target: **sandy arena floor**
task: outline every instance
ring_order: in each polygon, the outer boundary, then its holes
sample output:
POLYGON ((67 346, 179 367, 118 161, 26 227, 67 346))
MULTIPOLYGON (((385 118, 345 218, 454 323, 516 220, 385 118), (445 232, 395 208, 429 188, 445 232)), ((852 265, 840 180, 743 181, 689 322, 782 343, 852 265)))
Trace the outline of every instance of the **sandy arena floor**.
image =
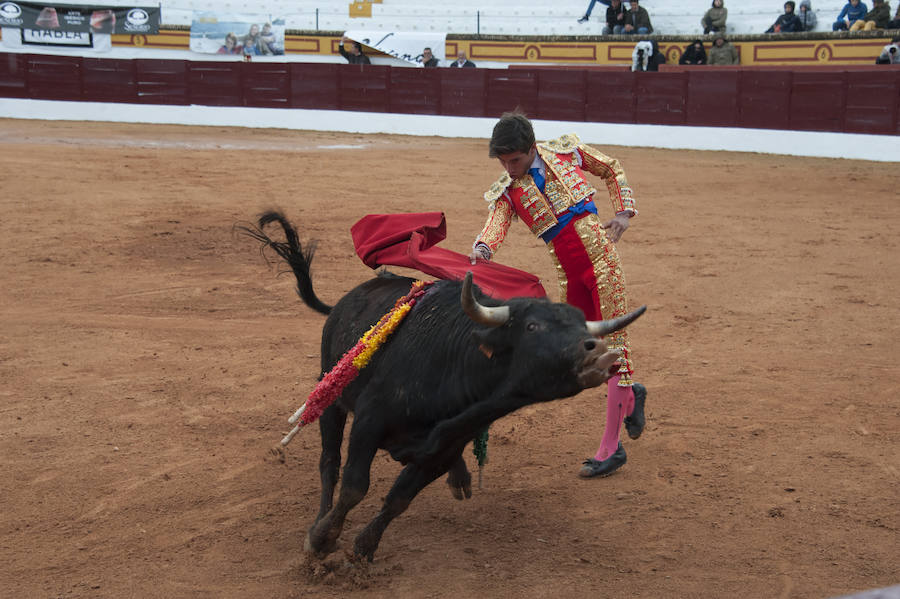
MULTIPOLYGON (((885 164, 744 154, 603 148, 625 165, 641 210, 620 244, 633 305, 648 303, 650 311, 631 329, 638 377, 649 388, 647 430, 639 441, 625 441, 629 464, 610 479, 582 480, 575 474, 599 442, 603 419, 603 391, 523 410, 494 424, 484 488, 466 502, 454 502, 442 481, 432 485, 388 528, 373 565, 348 568, 340 553, 322 562, 308 560, 301 547, 318 505, 318 430, 306 430, 289 446, 284 464, 268 456, 315 382, 322 317, 303 306, 293 291, 294 278, 265 263, 255 242, 232 233, 232 226, 272 207, 282 207, 306 237, 320 240, 314 271, 319 296, 330 303, 372 274, 354 254, 348 228, 370 212, 446 211, 449 235, 441 247, 466 252, 486 213, 481 194, 500 170, 486 155, 486 141, 282 131, 0 120, 0 274, 0 456, 0 595, 8 597, 318 597, 389 598, 698 597, 820 598, 900 583, 900 372, 896 365, 900 284, 900 171, 885 164)), ((540 275, 555 295, 553 268, 540 243, 519 223, 496 259, 540 275)), ((353 513, 341 539, 344 548, 376 511, 400 467, 382 452, 375 459, 371 492, 353 513)))

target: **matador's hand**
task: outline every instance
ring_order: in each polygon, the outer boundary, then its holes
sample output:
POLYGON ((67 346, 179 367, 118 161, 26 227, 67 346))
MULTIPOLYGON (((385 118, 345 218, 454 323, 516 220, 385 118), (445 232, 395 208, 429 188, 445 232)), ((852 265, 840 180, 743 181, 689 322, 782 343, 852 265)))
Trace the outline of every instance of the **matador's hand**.
POLYGON ((617 215, 607 222, 600 226, 607 231, 607 234, 611 241, 617 242, 628 227, 630 217, 624 212, 617 215))
POLYGON ((478 258, 482 259, 486 261, 490 261, 492 256, 489 248, 483 243, 479 243, 474 247, 472 252, 468 256, 469 260, 472 265, 476 264, 478 258))

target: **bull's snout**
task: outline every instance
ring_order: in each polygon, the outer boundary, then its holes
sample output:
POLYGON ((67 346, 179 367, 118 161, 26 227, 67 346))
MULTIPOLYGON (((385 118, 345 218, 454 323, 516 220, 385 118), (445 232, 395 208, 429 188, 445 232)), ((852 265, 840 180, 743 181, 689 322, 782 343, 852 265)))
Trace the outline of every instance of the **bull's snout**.
POLYGON ((576 375, 579 385, 583 388, 590 388, 598 386, 604 383, 618 372, 620 355, 614 352, 610 352, 602 340, 594 338, 588 338, 583 341, 584 354, 583 359, 576 375))

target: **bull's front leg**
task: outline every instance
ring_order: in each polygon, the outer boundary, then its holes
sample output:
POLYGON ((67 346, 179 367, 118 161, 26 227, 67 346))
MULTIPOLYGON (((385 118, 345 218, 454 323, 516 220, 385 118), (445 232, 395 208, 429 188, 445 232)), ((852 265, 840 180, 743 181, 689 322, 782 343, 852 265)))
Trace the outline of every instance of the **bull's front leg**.
POLYGON ((493 394, 490 398, 474 404, 458 415, 438 423, 431 431, 426 439, 422 443, 392 453, 394 458, 404 463, 410 462, 423 463, 432 459, 454 440, 460 438, 472 439, 482 430, 496 420, 516 410, 526 404, 519 397, 511 396, 502 392, 493 394))
POLYGON ((410 464, 404 467, 385 499, 383 507, 373 520, 362 530, 355 540, 354 547, 355 554, 364 557, 371 562, 386 528, 391 521, 406 510, 416 495, 426 486, 445 473, 450 465, 455 465, 457 460, 462 460, 461 455, 463 447, 457 444, 437 458, 421 464, 410 464))
POLYGON ((363 499, 369 489, 371 464, 376 452, 381 434, 381 428, 375 426, 370 422, 363 426, 358 426, 363 419, 356 418, 351 429, 346 462, 337 503, 324 516, 317 520, 309 530, 306 541, 306 549, 320 556, 333 552, 343 527, 347 513, 363 499))
POLYGON ((460 454, 450 467, 446 481, 454 498, 460 500, 471 498, 472 494, 472 488, 471 483, 472 479, 471 475, 461 454, 460 454))

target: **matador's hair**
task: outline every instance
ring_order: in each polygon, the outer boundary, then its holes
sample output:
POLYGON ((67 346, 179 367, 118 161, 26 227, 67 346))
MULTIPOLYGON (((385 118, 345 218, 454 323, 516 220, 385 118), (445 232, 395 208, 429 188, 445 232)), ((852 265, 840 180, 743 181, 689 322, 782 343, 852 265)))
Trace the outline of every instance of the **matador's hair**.
POLYGON ((493 129, 489 147, 489 157, 494 158, 503 155, 517 152, 528 153, 535 144, 535 136, 531 122, 521 111, 516 111, 504 113, 493 129))

